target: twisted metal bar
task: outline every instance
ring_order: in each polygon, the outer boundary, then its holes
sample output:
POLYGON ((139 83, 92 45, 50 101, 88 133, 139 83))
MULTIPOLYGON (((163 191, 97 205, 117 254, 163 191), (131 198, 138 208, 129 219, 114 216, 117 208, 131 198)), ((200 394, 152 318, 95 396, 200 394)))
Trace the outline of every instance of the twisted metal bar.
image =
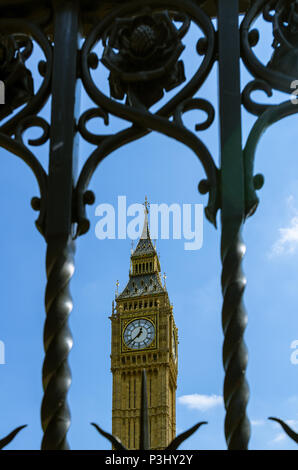
POLYGON ((74 272, 74 243, 71 238, 59 237, 49 239, 46 260, 46 265, 48 282, 46 287, 45 302, 47 316, 44 331, 44 340, 45 358, 43 366, 43 380, 44 396, 41 409, 41 417, 44 434, 42 445, 42 450, 65 450, 69 449, 66 436, 70 423, 70 414, 66 399, 67 393, 71 383, 71 375, 68 363, 68 355, 72 347, 72 336, 68 324, 68 318, 73 306, 69 290, 69 284, 74 272))
POLYGON ((223 349, 223 362, 226 375, 224 383, 224 401, 226 410, 225 427, 225 435, 229 450, 243 450, 247 449, 250 436, 250 424, 246 414, 246 408, 249 397, 249 389, 245 378, 245 374, 248 358, 246 346, 243 340, 243 336, 247 323, 247 316, 242 299, 246 283, 246 280, 242 270, 242 259, 245 253, 245 246, 241 237, 241 225, 238 230, 232 230, 223 230, 222 243, 222 262, 223 266, 221 283, 222 282, 223 301, 222 316, 223 330, 225 335, 223 349))

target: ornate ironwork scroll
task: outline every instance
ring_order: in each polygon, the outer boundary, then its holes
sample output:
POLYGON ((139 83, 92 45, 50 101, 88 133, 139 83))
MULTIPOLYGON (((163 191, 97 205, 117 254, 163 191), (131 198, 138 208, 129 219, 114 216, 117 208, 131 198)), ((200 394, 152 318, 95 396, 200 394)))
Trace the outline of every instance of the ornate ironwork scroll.
MULTIPOLYGON (((138 140, 154 131, 179 141, 191 149, 203 166, 207 178, 199 183, 199 192, 209 195, 205 212, 207 219, 216 227, 217 211, 221 211, 221 244, 223 305, 222 320, 224 333, 223 360, 225 372, 224 397, 226 410, 225 433, 229 449, 247 449, 250 433, 246 409, 249 393, 246 379, 247 353, 244 338, 247 316, 243 303, 243 295, 246 281, 241 266, 245 250, 241 234, 245 219, 254 213, 259 203, 257 192, 264 183, 263 175, 254 175, 254 163, 257 145, 266 129, 283 118, 298 113, 291 99, 277 105, 254 102, 252 95, 255 90, 262 90, 270 97, 273 89, 289 94, 298 72, 298 0, 217 1, 185 0, 104 1, 97 9, 93 2, 54 0, 49 8, 48 2, 39 2, 37 14, 33 0, 23 3, 20 15, 13 19, 9 2, 1 2, 0 39, 0 78, 6 85, 6 101, 0 110, 0 146, 20 158, 32 171, 38 183, 40 194, 32 199, 31 205, 39 214, 36 225, 48 244, 46 265, 48 280, 45 299, 47 315, 44 332, 45 359, 43 369, 44 396, 41 415, 44 434, 42 449, 69 449, 66 437, 70 422, 67 395, 71 380, 67 358, 72 345, 72 338, 67 322, 72 306, 69 285, 74 269, 74 238, 87 233, 90 224, 86 212, 86 205, 94 203, 95 197, 88 187, 94 173, 103 159, 126 144, 138 140), (194 128, 198 133, 213 124, 215 111, 211 103, 197 95, 217 60, 219 67, 219 109, 221 133, 221 168, 217 168, 215 161, 203 141, 183 124, 184 112, 196 110, 204 111, 206 118, 194 128), (252 25, 261 16, 272 24, 273 44, 272 59, 264 65, 252 51, 259 38, 259 33, 252 25), (200 30, 194 56, 198 61, 198 68, 192 77, 186 77, 182 54, 185 47, 185 37, 192 23, 200 30), (100 134, 87 130, 88 123, 99 116, 108 127, 110 115, 128 122, 128 126, 117 133, 100 134), (75 141, 78 135, 96 147, 86 160, 77 179, 75 141), (37 66, 42 79, 40 87, 35 91, 34 75, 26 63, 32 55, 34 42, 38 44, 45 58, 37 66), (241 100, 244 107, 257 118, 244 147, 241 134, 241 100), (50 141, 49 171, 45 171, 30 147, 42 145, 50 141), (78 77, 94 105, 79 116, 77 87, 78 77), (254 78, 241 93, 239 75, 240 57, 254 78), (95 71, 104 69, 109 73, 109 97, 104 93, 94 77, 95 71), (41 137, 24 142, 24 132, 34 127, 41 128, 41 137), (47 122, 40 114, 50 97, 52 101, 51 123, 47 122), (246 11, 240 30, 239 45, 238 11, 246 11), (80 29, 84 36, 82 48, 78 51, 78 37, 80 29), (218 16, 218 32, 213 25, 211 14, 218 16), (100 58, 98 45, 103 49, 100 58)), ((200 423, 169 444, 171 451, 199 427, 200 423)), ((97 429, 117 447, 123 445, 95 425, 97 429)), ((141 448, 149 448, 144 423, 144 437, 141 448)), ((19 428, 0 442, 3 448, 19 428)), ((276 419, 295 440, 295 434, 280 420, 276 419)))
MULTIPOLYGON (((249 217, 256 211, 259 201, 256 191, 262 188, 265 178, 260 174, 254 175, 254 163, 257 147, 264 132, 272 125, 284 118, 298 113, 297 102, 292 98, 277 105, 269 103, 268 104, 256 103, 251 96, 252 92, 256 90, 262 90, 271 98, 274 89, 291 95, 293 83, 297 80, 298 68, 298 0, 257 0, 245 15, 240 28, 242 52, 241 56, 247 68, 255 79, 246 86, 242 94, 242 101, 246 110, 258 117, 250 132, 243 152, 245 185, 245 217, 249 217), (254 53, 253 48, 258 43, 260 34, 258 30, 252 28, 253 23, 262 15, 264 20, 272 23, 273 45, 273 51, 271 59, 267 64, 263 64, 254 53)), ((269 418, 279 423, 288 435, 297 443, 297 435, 288 425, 278 418, 269 418)))
POLYGON ((243 19, 240 30, 241 34, 242 58, 250 73, 254 76, 255 80, 247 85, 243 91, 243 104, 248 111, 259 117, 255 123, 249 135, 244 151, 246 191, 246 216, 252 215, 256 210, 259 200, 256 193, 263 186, 264 180, 263 175, 253 175, 254 160, 257 146, 266 129, 283 118, 297 113, 298 109, 291 100, 276 105, 270 104, 260 104, 253 101, 251 97, 252 92, 256 90, 262 90, 270 97, 274 89, 290 94, 292 92, 291 85, 297 78, 295 71, 297 64, 294 59, 297 55, 298 44, 297 39, 297 1, 271 1, 257 0, 243 19), (271 59, 267 65, 262 64, 253 52, 253 48, 259 41, 259 32, 255 29, 251 29, 252 25, 261 14, 264 19, 272 23, 274 39, 273 43, 274 51, 271 59))
MULTIPOLYGON (((66 434, 70 422, 66 396, 70 383, 70 373, 67 363, 67 357, 72 341, 67 322, 72 305, 68 287, 73 271, 73 260, 74 244, 70 236, 62 237, 56 222, 48 221, 53 198, 48 196, 48 189, 52 187, 53 168, 57 167, 56 163, 49 165, 49 176, 29 146, 40 146, 50 140, 53 148, 53 130, 58 122, 54 118, 50 126, 44 118, 38 115, 48 100, 52 96, 52 108, 56 98, 57 81, 53 73, 53 47, 50 38, 44 31, 48 28, 53 12, 46 9, 40 17, 34 22, 24 19, 0 18, 0 78, 5 83, 5 105, 1 107, 1 120, 6 119, 0 128, 0 145, 23 160, 31 169, 39 185, 40 197, 33 197, 31 203, 33 209, 40 213, 36 223, 38 229, 48 242, 47 259, 47 268, 48 282, 46 292, 46 311, 47 315, 44 333, 44 341, 46 356, 43 368, 43 384, 45 391, 41 413, 43 429, 45 433, 42 445, 42 449, 67 449, 66 434), (38 70, 42 80, 38 90, 34 91, 34 82, 32 73, 25 64, 32 54, 34 43, 39 46, 45 57, 38 63, 38 70), (26 143, 23 137, 24 132, 33 127, 39 127, 42 132, 39 138, 31 139, 26 143), (14 116, 9 115, 14 111, 14 116)), ((74 2, 62 5, 62 11, 56 12, 57 20, 64 21, 68 13, 78 19, 78 13, 74 8, 74 2)), ((77 45, 72 36, 69 37, 72 42, 75 61, 77 53, 77 45)), ((6 446, 16 433, 11 433, 2 444, 6 446)), ((56 36, 54 48, 58 57, 59 41, 56 36)), ((72 195, 70 191, 70 207, 72 207, 72 195)), ((76 73, 72 80, 75 87, 76 73)), ((56 186, 58 178, 54 178, 56 186)), ((73 136, 69 135, 72 143, 73 136)), ((63 219, 67 219, 66 212, 63 219)), ((62 28, 59 34, 63 34, 62 28)), ((70 218, 72 220, 72 208, 70 218)), ((71 110, 73 120, 74 114, 71 110)))
POLYGON ((81 172, 77 185, 78 235, 85 233, 90 226, 85 213, 85 204, 92 201, 85 196, 89 182, 98 165, 106 156, 127 143, 137 140, 152 131, 156 131, 182 142, 193 150, 201 162, 205 170, 207 179, 199 188, 204 192, 209 192, 209 200, 206 209, 207 218, 216 225, 216 213, 218 209, 218 194, 217 190, 218 172, 215 163, 203 142, 183 125, 182 116, 184 112, 193 109, 203 109, 207 115, 206 121, 197 126, 196 130, 202 130, 210 126, 213 120, 214 112, 212 105, 205 100, 193 98, 207 77, 215 60, 215 32, 211 21, 203 11, 192 2, 172 0, 162 2, 155 0, 145 0, 141 9, 138 2, 131 2, 120 8, 113 11, 91 30, 84 43, 81 53, 81 78, 86 91, 97 107, 84 112, 79 121, 79 132, 89 142, 98 145, 86 162, 81 172), (182 62, 179 57, 183 49, 183 37, 187 32, 190 21, 195 22, 205 35, 198 40, 197 51, 204 57, 197 71, 181 90, 155 113, 150 112, 150 107, 164 96, 164 92, 176 87, 185 80, 182 62), (89 120, 95 117, 102 117, 107 125, 109 113, 132 123, 132 126, 114 135, 94 135, 87 130, 86 125, 89 120), (100 40, 105 48, 101 61, 110 71, 109 81, 111 97, 107 97, 95 84, 91 74, 92 69, 97 68, 98 60, 93 49, 100 40), (178 29, 174 22, 180 22, 182 26, 178 29), (118 101, 125 98, 125 104, 118 101))
POLYGON ((49 126, 44 119, 38 116, 39 111, 43 108, 50 95, 50 89, 52 54, 50 42, 41 29, 31 22, 23 20, 0 19, 0 26, 1 35, 0 45, 2 56, 0 60, 0 78, 5 84, 6 101, 1 115, 2 120, 10 115, 13 110, 23 104, 26 104, 22 109, 0 126, 0 145, 23 160, 31 169, 39 185, 40 198, 32 198, 32 207, 40 213, 36 225, 39 231, 44 234, 45 213, 46 209, 47 179, 46 173, 38 159, 23 141, 22 133, 32 127, 40 127, 43 132, 39 139, 29 140, 28 145, 38 146, 43 144, 49 139, 49 126), (33 39, 43 51, 45 59, 39 63, 39 70, 43 77, 43 81, 37 92, 33 92, 34 85, 31 72, 26 67, 26 62, 33 52, 33 39))

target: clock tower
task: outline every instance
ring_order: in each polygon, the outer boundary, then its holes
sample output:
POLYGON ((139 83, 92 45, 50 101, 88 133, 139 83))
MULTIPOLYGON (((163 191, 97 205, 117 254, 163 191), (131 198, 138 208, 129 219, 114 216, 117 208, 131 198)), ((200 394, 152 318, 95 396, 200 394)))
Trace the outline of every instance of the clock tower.
POLYGON ((146 368, 149 420, 150 442, 150 448, 158 450, 166 447, 176 435, 176 398, 177 376, 177 329, 174 321, 173 310, 164 281, 163 286, 160 277, 160 265, 159 258, 151 240, 148 223, 148 204, 146 199, 144 225, 141 237, 131 256, 129 279, 125 289, 120 294, 116 293, 116 308, 114 302, 111 318, 112 329, 111 340, 111 369, 113 376, 112 431, 113 435, 118 437, 127 448, 133 450, 139 448, 140 434, 141 386, 142 370, 146 368))

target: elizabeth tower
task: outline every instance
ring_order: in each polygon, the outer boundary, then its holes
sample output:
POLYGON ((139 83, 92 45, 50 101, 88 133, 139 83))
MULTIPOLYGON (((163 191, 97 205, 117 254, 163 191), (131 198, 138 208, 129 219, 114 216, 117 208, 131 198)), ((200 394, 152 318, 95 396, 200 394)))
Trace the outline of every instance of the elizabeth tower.
POLYGON ((144 226, 140 240, 131 255, 129 278, 127 285, 120 295, 116 294, 116 306, 113 310, 111 318, 112 327, 111 342, 111 369, 113 376, 112 431, 128 449, 138 449, 140 437, 141 381, 142 369, 146 370, 151 449, 164 449, 176 435, 176 399, 177 377, 177 329, 174 322, 173 311, 165 284, 161 283, 159 258, 151 240, 148 223, 148 204, 146 200, 144 226))

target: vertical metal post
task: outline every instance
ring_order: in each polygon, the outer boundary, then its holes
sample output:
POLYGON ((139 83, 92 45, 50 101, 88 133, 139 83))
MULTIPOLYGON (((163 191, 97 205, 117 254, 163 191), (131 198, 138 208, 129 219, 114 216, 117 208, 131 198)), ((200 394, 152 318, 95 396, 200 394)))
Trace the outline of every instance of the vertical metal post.
POLYGON ((222 319, 224 335, 223 356, 223 362, 225 371, 224 392, 224 401, 226 410, 225 427, 225 433, 228 449, 247 449, 250 435, 250 426, 246 413, 246 408, 249 396, 249 391, 245 376, 247 364, 247 351, 243 338, 247 322, 247 317, 242 298, 246 282, 241 266, 245 250, 241 237, 241 232, 244 220, 244 173, 242 151, 241 113, 240 66, 240 46, 238 20, 239 9, 238 0, 218 0, 219 81, 220 142, 221 164, 221 228, 222 232, 221 243, 223 306, 222 311, 222 319))
POLYGON ((74 244, 72 240, 73 222, 73 190, 77 169, 77 140, 75 136, 75 118, 79 103, 79 96, 77 92, 77 56, 79 32, 79 1, 54 0, 54 55, 52 81, 52 101, 48 193, 46 228, 47 253, 46 258, 47 284, 45 298, 46 313, 47 315, 44 330, 44 340, 45 358, 43 366, 43 380, 44 396, 41 409, 41 417, 44 434, 42 445, 43 450, 69 449, 66 436, 70 423, 70 415, 67 403, 67 394, 71 381, 71 376, 68 364, 68 355, 72 345, 72 337, 68 325, 68 317, 72 309, 72 301, 69 291, 69 283, 74 271, 74 244))

